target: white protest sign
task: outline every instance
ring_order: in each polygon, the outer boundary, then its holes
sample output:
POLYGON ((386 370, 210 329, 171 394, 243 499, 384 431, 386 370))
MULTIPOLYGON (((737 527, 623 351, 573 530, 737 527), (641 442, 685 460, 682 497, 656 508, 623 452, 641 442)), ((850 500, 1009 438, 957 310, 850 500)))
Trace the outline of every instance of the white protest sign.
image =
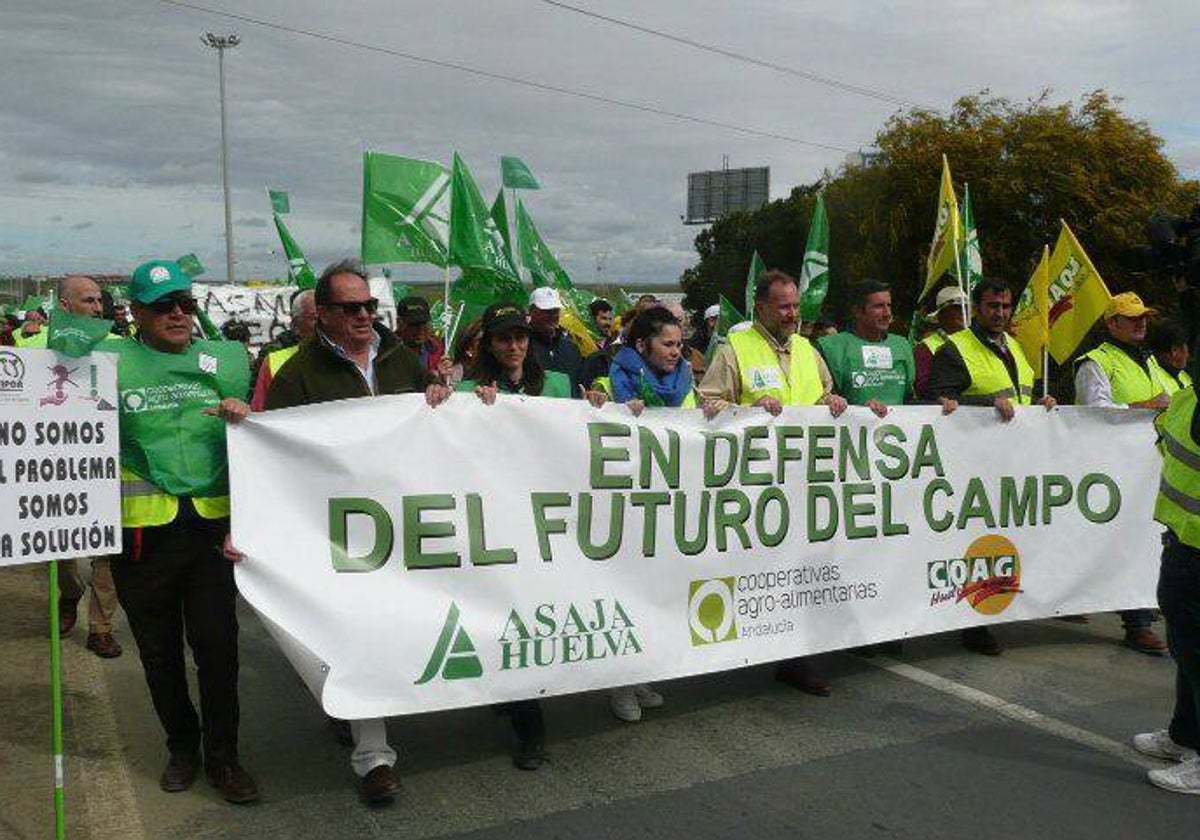
POLYGON ((121 546, 120 469, 115 355, 101 352, 75 359, 49 350, 2 348, 0 356, 0 566, 119 553, 121 546))

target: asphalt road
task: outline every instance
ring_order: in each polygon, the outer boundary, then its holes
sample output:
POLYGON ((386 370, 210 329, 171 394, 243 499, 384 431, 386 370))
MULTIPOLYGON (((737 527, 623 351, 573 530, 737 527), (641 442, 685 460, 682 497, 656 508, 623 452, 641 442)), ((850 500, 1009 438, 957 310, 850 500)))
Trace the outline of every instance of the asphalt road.
MULTIPOLYGON (((258 777, 264 800, 246 808, 227 805, 201 782, 186 794, 161 794, 156 782, 166 755, 129 634, 122 622, 116 631, 128 654, 104 663, 83 650, 84 627, 77 627, 64 646, 68 713, 66 747, 68 837, 84 838, 377 838, 386 837, 569 838, 864 837, 929 838, 1178 838, 1194 832, 1200 799, 1163 792, 1145 782, 1145 768, 1159 765, 1125 747, 1132 732, 1163 726, 1170 711, 1174 668, 1168 659, 1138 654, 1118 646, 1119 620, 1096 615, 1088 626, 1049 621, 1001 626, 997 631, 1008 650, 994 660, 965 652, 952 635, 915 639, 894 659, 833 655, 834 696, 816 699, 774 682, 768 667, 662 683, 667 705, 633 726, 613 719, 600 692, 546 700, 550 762, 535 774, 510 767, 507 722, 482 708, 393 719, 389 726, 404 790, 394 804, 376 809, 361 804, 345 748, 335 745, 322 714, 251 612, 242 612, 243 763, 258 777)), ((6 632, 0 642, 0 839, 52 837, 44 571, 26 567, 0 571, 0 595, 6 632)))

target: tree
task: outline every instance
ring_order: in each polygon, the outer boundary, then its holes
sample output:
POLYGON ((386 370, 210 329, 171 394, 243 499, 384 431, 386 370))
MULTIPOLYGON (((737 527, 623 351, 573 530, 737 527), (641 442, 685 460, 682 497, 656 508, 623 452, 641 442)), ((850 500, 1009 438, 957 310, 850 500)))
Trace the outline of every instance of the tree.
POLYGON ((846 286, 856 279, 876 278, 892 284, 894 304, 903 320, 911 313, 924 278, 924 258, 931 238, 942 153, 947 154, 958 191, 968 181, 980 236, 985 274, 1008 280, 1019 293, 1045 243, 1054 244, 1061 218, 1070 224, 1113 291, 1135 290, 1151 301, 1166 302, 1174 298, 1167 285, 1146 269, 1141 253, 1146 219, 1155 209, 1184 214, 1200 197, 1200 182, 1182 180, 1172 162, 1161 153, 1162 142, 1145 123, 1127 118, 1110 95, 1098 90, 1073 103, 1050 104, 1048 93, 1020 104, 984 92, 959 99, 948 114, 915 109, 892 116, 875 140, 881 156, 866 167, 846 168, 750 214, 738 213, 722 219, 695 237, 699 262, 680 278, 688 308, 701 311, 721 294, 739 300, 752 254, 756 248, 768 266, 798 276, 815 194, 822 184, 831 227, 830 290, 824 313, 844 317, 846 286))

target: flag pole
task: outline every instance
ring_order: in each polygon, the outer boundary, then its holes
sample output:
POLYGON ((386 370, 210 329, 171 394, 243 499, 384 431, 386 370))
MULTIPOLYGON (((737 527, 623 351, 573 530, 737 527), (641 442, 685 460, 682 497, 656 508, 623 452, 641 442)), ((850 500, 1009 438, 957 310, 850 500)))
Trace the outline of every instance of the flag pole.
POLYGON ((58 611, 59 589, 57 561, 47 563, 49 570, 50 661, 52 706, 52 746, 54 787, 53 794, 56 840, 64 840, 65 834, 63 735, 61 660, 61 643, 58 611))
POLYGON ((954 247, 954 263, 956 276, 958 285, 964 296, 961 306, 964 318, 964 328, 970 327, 970 317, 968 300, 969 296, 963 281, 961 266, 961 256, 959 248, 959 242, 957 226, 955 224, 952 232, 954 247))

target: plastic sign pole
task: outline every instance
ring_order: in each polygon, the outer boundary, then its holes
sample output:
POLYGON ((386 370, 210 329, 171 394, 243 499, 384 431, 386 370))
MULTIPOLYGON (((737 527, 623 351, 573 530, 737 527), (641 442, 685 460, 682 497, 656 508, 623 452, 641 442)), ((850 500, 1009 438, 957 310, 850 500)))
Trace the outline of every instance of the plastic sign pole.
POLYGON ((50 659, 52 706, 52 746, 54 789, 55 840, 65 840, 64 794, 63 729, 63 714, 61 667, 61 645, 58 606, 59 597, 58 566, 57 561, 50 561, 47 565, 49 570, 50 659))

